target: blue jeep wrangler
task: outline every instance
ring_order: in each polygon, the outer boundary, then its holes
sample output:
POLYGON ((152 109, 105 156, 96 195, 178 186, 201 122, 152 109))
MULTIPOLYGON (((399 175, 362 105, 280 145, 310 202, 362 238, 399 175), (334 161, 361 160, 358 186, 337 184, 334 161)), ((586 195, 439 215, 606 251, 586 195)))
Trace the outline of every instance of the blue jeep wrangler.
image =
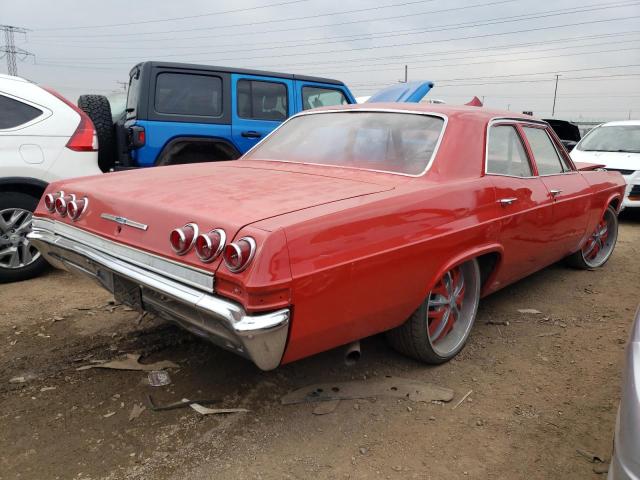
POLYGON ((351 91, 340 81, 317 77, 221 67, 149 61, 138 64, 131 71, 125 110, 121 114, 114 112, 118 118, 114 125, 109 102, 106 97, 95 95, 82 95, 77 103, 92 119, 98 132, 100 165, 103 171, 116 169, 236 159, 248 150, 290 116, 303 110, 317 107, 356 103, 351 91))

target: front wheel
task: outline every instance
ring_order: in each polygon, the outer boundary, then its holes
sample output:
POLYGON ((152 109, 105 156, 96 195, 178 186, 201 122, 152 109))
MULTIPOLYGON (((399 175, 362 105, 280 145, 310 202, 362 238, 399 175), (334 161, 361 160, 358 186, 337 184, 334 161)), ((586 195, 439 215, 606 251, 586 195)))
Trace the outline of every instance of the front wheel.
POLYGON ((480 273, 478 262, 474 259, 452 268, 442 276, 418 308, 405 323, 387 333, 387 337, 392 347, 406 355, 429 364, 439 364, 448 361, 461 351, 467 340, 476 317, 480 295, 480 273))
POLYGON ((32 212, 36 209, 38 198, 21 192, 5 192, 0 195, 0 283, 24 280, 37 276, 47 267, 47 263, 38 251, 25 236, 31 231, 32 212))
POLYGON ((618 218, 616 212, 612 207, 608 207, 602 218, 581 249, 568 257, 567 261, 572 267, 583 269, 590 269, 600 267, 606 263, 612 254, 616 244, 618 233, 618 218))

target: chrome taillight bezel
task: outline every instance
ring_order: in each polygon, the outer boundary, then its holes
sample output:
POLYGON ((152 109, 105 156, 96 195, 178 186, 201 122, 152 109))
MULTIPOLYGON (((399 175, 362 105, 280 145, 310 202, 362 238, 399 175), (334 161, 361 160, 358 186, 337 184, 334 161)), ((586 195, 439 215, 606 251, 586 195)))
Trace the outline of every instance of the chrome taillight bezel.
POLYGON ((76 198, 74 194, 70 194, 68 195, 62 195, 56 198, 54 203, 55 207, 55 212, 62 217, 67 216, 67 207, 69 202, 74 201, 76 198))
POLYGON ((192 249, 199 234, 199 229, 197 224, 193 223, 186 223, 183 227, 177 228, 171 231, 169 237, 169 242, 172 249, 176 254, 181 256, 186 254, 192 249), (180 237, 180 242, 181 246, 178 248, 176 248, 171 240, 171 235, 176 231, 180 237), (185 232, 187 228, 193 229, 193 235, 190 241, 189 241, 185 232))
POLYGON ((225 247, 226 243, 226 233, 222 228, 217 228, 209 231, 209 232, 200 234, 196 237, 195 246, 195 250, 196 254, 201 261, 205 263, 210 263, 219 257, 225 247), (203 238, 207 244, 209 249, 212 250, 212 245, 210 235, 216 234, 220 237, 220 241, 216 250, 212 254, 208 256, 202 255, 198 248, 197 242, 197 238, 203 238))
POLYGON ((81 199, 75 199, 69 202, 66 209, 68 214, 72 221, 77 221, 86 211, 89 204, 89 200, 86 196, 81 199), (72 204, 75 207, 76 215, 72 215, 69 210, 69 208, 72 204))
POLYGON ((59 192, 50 193, 46 194, 44 198, 44 203, 45 207, 49 213, 53 213, 56 212, 55 205, 55 201, 57 198, 62 197, 65 195, 63 191, 57 191, 59 192), (49 202, 51 205, 50 207, 48 204, 49 202))
POLYGON ((239 273, 245 270, 251 263, 254 257, 256 252, 257 246, 255 239, 249 236, 246 236, 241 238, 236 241, 229 244, 225 248, 230 248, 234 249, 237 255, 241 257, 242 253, 240 246, 238 244, 243 241, 249 244, 250 248, 249 253, 244 261, 237 267, 235 267, 229 263, 225 255, 223 253, 223 260, 227 269, 233 273, 239 273))

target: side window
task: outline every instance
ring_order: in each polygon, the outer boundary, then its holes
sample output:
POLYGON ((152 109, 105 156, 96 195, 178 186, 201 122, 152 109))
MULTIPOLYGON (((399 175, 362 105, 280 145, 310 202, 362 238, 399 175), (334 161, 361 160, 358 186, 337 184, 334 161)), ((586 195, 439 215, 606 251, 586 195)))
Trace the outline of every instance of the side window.
POLYGON ((490 127, 489 132, 487 162, 487 173, 517 176, 522 177, 528 177, 532 176, 532 172, 531 167, 521 140, 516 130, 513 126, 505 125, 499 125, 490 127))
POLYGON ((531 127, 524 127, 523 129, 528 140, 540 175, 548 175, 562 173, 564 169, 555 146, 544 129, 531 127))
POLYGON ((310 87, 306 86, 302 88, 303 110, 326 106, 343 105, 349 103, 342 91, 335 89, 316 87, 310 87))
POLYGON ((288 115, 287 88, 285 84, 281 83, 252 80, 239 80, 237 84, 237 92, 238 116, 242 118, 260 120, 284 121, 288 115))
POLYGON ((0 112, 3 112, 0 116, 0 129, 4 129, 13 128, 24 124, 40 116, 43 112, 36 108, 8 97, 0 95, 0 112))
POLYGON ((222 113, 222 81, 220 77, 204 75, 176 73, 160 73, 156 78, 155 101, 155 110, 160 113, 183 115, 219 117, 222 113))

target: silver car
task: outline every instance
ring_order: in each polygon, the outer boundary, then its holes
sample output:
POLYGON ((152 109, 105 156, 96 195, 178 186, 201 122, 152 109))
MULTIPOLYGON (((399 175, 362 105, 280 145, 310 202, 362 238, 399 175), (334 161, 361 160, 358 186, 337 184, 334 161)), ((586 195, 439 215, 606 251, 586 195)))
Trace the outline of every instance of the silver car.
POLYGON ((614 440, 614 449, 608 475, 608 480, 640 480, 640 306, 636 313, 635 319, 626 353, 626 363, 622 386, 622 395, 617 418, 614 440))

